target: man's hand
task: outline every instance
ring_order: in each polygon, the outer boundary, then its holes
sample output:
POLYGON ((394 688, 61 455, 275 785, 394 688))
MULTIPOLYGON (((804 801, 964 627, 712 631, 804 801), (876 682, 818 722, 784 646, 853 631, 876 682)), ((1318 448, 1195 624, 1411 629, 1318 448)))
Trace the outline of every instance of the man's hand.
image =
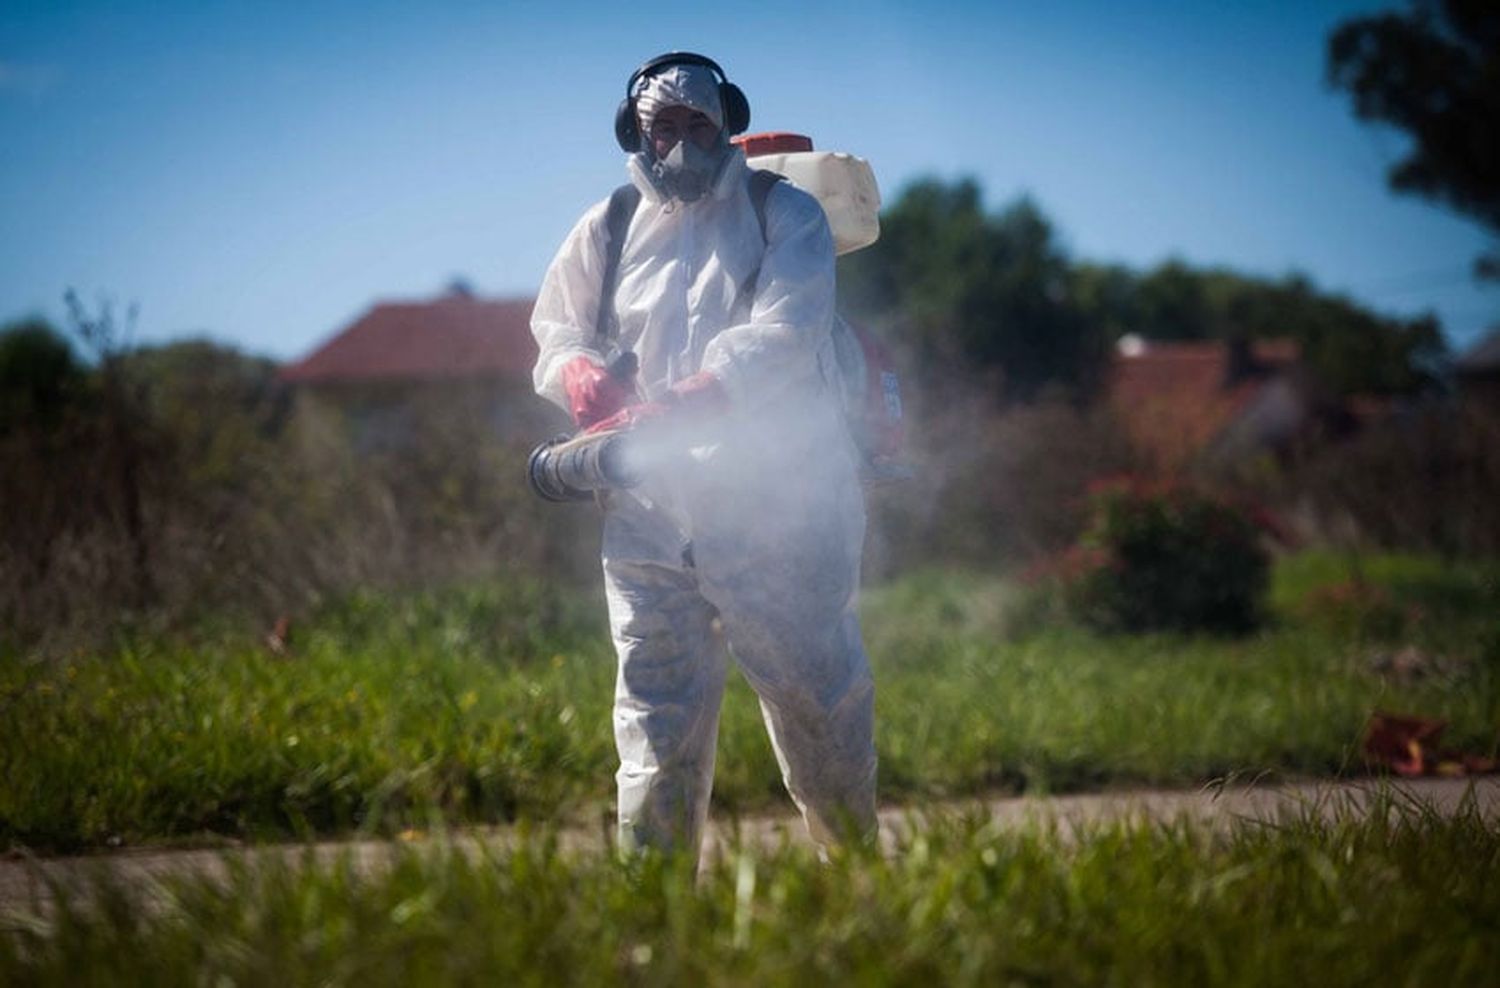
POLYGON ((587 428, 615 414, 634 400, 635 396, 628 380, 622 381, 587 356, 577 356, 563 366, 561 374, 572 416, 578 427, 587 428))
POLYGON ((583 431, 587 434, 633 429, 645 423, 664 420, 669 415, 670 407, 662 402, 651 401, 629 405, 612 415, 589 426, 583 431))
POLYGON ((585 431, 592 433, 636 428, 643 425, 657 423, 699 423, 717 418, 725 414, 729 408, 729 398, 718 378, 710 372, 702 371, 674 384, 661 400, 639 403, 624 407, 614 414, 589 426, 585 431))

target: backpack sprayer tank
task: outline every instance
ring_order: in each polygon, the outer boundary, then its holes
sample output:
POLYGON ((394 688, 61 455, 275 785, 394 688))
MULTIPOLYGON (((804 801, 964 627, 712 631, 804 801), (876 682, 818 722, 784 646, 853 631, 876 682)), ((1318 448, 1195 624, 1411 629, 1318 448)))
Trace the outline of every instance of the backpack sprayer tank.
POLYGON ((818 200, 828 219, 837 254, 843 255, 873 244, 879 237, 880 193, 871 167, 864 159, 842 152, 816 151, 810 137, 785 131, 742 135, 732 138, 732 143, 741 148, 753 168, 765 169, 783 175, 818 200))
MULTIPOLYGON (((731 142, 742 149, 751 167, 781 174, 818 200, 827 217, 838 256, 872 245, 879 237, 880 193, 871 167, 864 159, 842 152, 816 151, 810 136, 786 132, 771 132, 736 136, 731 142)), ((912 470, 900 458, 905 433, 898 375, 888 352, 874 336, 840 316, 835 317, 832 338, 838 373, 831 375, 844 406, 846 421, 860 453, 861 480, 871 485, 911 478, 912 470)))

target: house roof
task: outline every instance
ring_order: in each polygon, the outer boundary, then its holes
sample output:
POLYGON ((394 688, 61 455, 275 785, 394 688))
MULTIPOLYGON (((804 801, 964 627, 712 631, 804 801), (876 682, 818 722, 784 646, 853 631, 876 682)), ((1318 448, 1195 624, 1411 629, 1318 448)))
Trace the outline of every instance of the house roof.
POLYGON ((482 300, 456 292, 426 302, 380 302, 303 358, 284 367, 279 374, 282 380, 298 383, 340 383, 427 380, 485 377, 529 377, 538 352, 529 329, 532 299, 482 300))
POLYGON ((1500 369, 1500 327, 1489 333, 1457 359, 1455 367, 1460 374, 1492 373, 1500 369))
POLYGON ((1300 360, 1300 349, 1296 341, 1280 339, 1251 342, 1244 374, 1232 375, 1232 346, 1222 341, 1140 344, 1118 351, 1108 379, 1108 399, 1131 442, 1163 469, 1171 470, 1185 465, 1211 444, 1244 411, 1271 381, 1300 360))

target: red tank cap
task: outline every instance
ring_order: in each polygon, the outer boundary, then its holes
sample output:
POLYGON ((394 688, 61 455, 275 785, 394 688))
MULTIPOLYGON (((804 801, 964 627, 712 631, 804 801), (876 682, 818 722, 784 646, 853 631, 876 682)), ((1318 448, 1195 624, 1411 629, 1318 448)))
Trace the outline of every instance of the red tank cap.
POLYGON ((808 136, 789 132, 764 132, 762 133, 741 135, 731 138, 731 143, 743 149, 747 159, 772 154, 806 152, 814 150, 812 139, 808 136))

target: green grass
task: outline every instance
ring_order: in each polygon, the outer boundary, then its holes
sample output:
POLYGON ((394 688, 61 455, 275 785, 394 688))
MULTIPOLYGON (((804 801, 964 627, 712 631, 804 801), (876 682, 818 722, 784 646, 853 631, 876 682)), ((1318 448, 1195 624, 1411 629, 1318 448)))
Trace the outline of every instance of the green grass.
POLYGON ((696 877, 682 857, 618 861, 603 852, 562 853, 547 837, 473 855, 437 847, 401 851, 389 869, 361 875, 349 862, 233 866, 227 882, 184 876, 163 882, 157 911, 139 909, 142 888, 127 889, 101 872, 91 885, 53 887, 57 899, 0 921, 0 983, 33 985, 152 984, 462 985, 467 984, 932 985, 1466 985, 1493 984, 1500 967, 1500 831, 1469 805, 1451 820, 1401 803, 1384 812, 1325 820, 1312 814, 1274 826, 1242 825, 1228 834, 1189 824, 1101 826, 1072 841, 1042 827, 1000 831, 978 819, 950 819, 910 839, 895 854, 847 853, 822 864, 803 849, 731 849, 696 877))
POLYGON ((1100 637, 1065 625, 1043 628, 1002 644, 1009 616, 1034 610, 1011 585, 935 573, 875 595, 867 625, 877 659, 883 780, 896 791, 970 792, 981 779, 1011 787, 1060 791, 1117 783, 1175 784, 1266 772, 1332 774, 1364 769, 1358 746, 1366 719, 1377 708, 1404 711, 1450 720, 1445 743, 1480 752, 1494 752, 1500 728, 1500 567, 1447 568, 1428 560, 1377 559, 1364 579, 1388 592, 1388 603, 1375 608, 1325 606, 1326 588, 1346 585, 1349 570, 1338 559, 1307 554, 1281 563, 1272 592, 1274 622, 1260 634, 1239 640, 1170 635, 1100 637), (1429 674, 1403 681, 1381 672, 1378 658, 1407 645, 1439 658, 1429 674), (1386 620, 1385 609, 1401 612, 1401 620, 1386 620))
MULTIPOLYGON (((615 666, 603 629, 602 601, 511 583, 399 598, 357 596, 297 629, 293 654, 281 658, 248 641, 134 642, 110 653, 46 662, 6 659, 0 667, 0 843, 50 850, 223 835, 249 839, 390 830, 436 818, 450 824, 593 815, 611 800, 614 757, 608 722, 615 666)), ((1015 585, 974 575, 920 574, 866 594, 867 641, 875 668, 882 799, 924 800, 1000 789, 1058 791, 1135 784, 1192 784, 1232 774, 1360 772, 1357 744, 1370 711, 1388 709, 1448 719, 1451 745, 1493 755, 1500 729, 1500 569, 1392 557, 1363 561, 1351 592, 1349 562, 1330 556, 1301 556, 1280 564, 1272 599, 1277 623, 1253 638, 1228 640, 1168 636, 1103 638, 1066 626, 1039 628, 1015 585), (1428 674, 1407 682, 1380 671, 1371 657, 1409 643, 1442 658, 1428 674)), ((751 692, 736 678, 725 705, 715 797, 721 810, 745 812, 788 806, 751 692)))

